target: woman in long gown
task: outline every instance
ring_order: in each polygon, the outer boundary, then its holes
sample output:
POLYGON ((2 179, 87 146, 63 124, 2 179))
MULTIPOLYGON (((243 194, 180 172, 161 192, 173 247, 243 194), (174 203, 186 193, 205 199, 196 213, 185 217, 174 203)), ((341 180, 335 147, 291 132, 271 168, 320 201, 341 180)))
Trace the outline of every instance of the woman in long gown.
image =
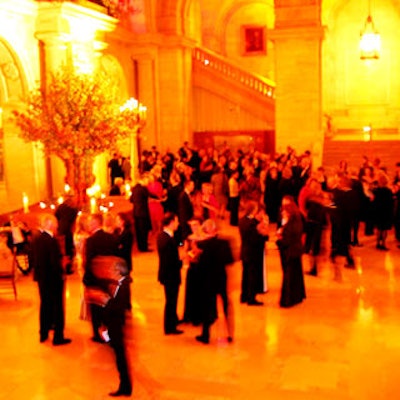
POLYGON ((155 166, 152 170, 150 176, 150 180, 147 186, 149 194, 149 211, 150 215, 153 234, 157 235, 161 230, 161 222, 163 218, 164 214, 164 209, 162 203, 167 199, 166 192, 163 188, 161 180, 161 169, 159 166, 155 166))
POLYGON ((276 166, 272 166, 268 171, 266 176, 264 196, 264 201, 269 219, 271 223, 276 223, 278 218, 279 208, 280 204, 279 203, 279 187, 280 177, 279 172, 276 166))
POLYGON ((302 258, 303 246, 302 242, 303 226, 302 216, 292 196, 284 196, 282 200, 282 208, 281 212, 282 216, 281 226, 278 230, 278 239, 277 244, 279 248, 283 274, 280 303, 280 307, 291 307, 303 301, 306 297, 302 264, 302 258))
POLYGON ((394 208, 393 194, 391 190, 388 186, 389 181, 386 175, 383 172, 378 175, 378 187, 373 190, 373 203, 372 203, 374 212, 377 240, 376 248, 380 250, 389 250, 386 246, 386 240, 388 231, 392 228, 393 224, 394 208))

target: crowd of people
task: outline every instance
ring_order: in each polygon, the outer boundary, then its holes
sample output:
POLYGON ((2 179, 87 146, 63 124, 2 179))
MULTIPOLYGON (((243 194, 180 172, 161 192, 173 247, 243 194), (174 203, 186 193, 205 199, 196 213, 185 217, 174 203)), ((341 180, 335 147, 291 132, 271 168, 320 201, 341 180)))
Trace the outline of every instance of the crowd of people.
MULTIPOLYGON (((280 307, 291 307, 306 299, 302 260, 303 254, 308 254, 312 261, 308 274, 318 276, 322 247, 323 232, 330 232, 330 256, 335 280, 341 281, 342 266, 356 268, 351 247, 362 246, 357 235, 362 221, 366 236, 376 234, 376 249, 387 252, 387 232, 394 226, 395 237, 400 243, 400 163, 396 164, 395 176, 390 180, 387 170, 376 159, 372 164, 366 157, 359 168, 350 168, 345 161, 328 173, 321 167, 313 169, 311 153, 307 151, 299 155, 289 146, 284 154, 266 155, 254 149, 231 151, 226 144, 220 149, 195 149, 186 142, 175 154, 169 151, 162 154, 155 146, 143 152, 140 162, 140 177, 131 190, 132 214, 93 214, 79 213, 72 199, 68 199, 56 209, 54 215, 44 215, 38 232, 32 233, 12 216, 9 223, 8 246, 15 252, 26 252, 39 287, 40 301, 40 343, 47 342, 49 331, 54 329, 53 345, 69 344, 71 339, 64 337, 64 312, 63 295, 65 276, 77 270, 82 272, 82 319, 90 316, 93 342, 109 342, 114 351, 120 379, 119 388, 110 396, 129 396, 132 392, 132 382, 124 338, 125 315, 131 309, 132 251, 134 241, 139 252, 154 251, 148 243, 155 243, 159 261, 158 280, 164 288, 165 299, 163 329, 166 335, 181 335, 180 323, 191 323, 202 328, 196 340, 205 344, 210 343, 210 330, 217 317, 217 298, 221 298, 226 323, 227 341, 232 342, 234 338, 233 310, 228 288, 227 268, 234 262, 231 238, 225 237, 219 229, 222 220, 237 228, 242 268, 240 302, 248 306, 263 306, 257 296, 268 291, 265 244, 272 236, 276 237, 282 269, 280 307), (184 314, 178 318, 177 308, 182 266, 187 264, 184 314)), ((123 183, 132 181, 129 158, 122 159, 116 152, 110 164, 110 195, 120 195, 123 183)))

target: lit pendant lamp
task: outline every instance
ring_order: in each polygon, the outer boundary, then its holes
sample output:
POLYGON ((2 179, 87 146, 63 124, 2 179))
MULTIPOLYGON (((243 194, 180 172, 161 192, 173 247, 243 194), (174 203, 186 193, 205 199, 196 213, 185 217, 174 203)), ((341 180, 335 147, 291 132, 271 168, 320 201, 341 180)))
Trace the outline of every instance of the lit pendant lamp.
POLYGON ((380 49, 381 43, 379 34, 375 27, 371 14, 371 0, 369 0, 368 5, 368 16, 365 23, 363 28, 360 34, 360 59, 364 60, 379 59, 380 55, 380 49))

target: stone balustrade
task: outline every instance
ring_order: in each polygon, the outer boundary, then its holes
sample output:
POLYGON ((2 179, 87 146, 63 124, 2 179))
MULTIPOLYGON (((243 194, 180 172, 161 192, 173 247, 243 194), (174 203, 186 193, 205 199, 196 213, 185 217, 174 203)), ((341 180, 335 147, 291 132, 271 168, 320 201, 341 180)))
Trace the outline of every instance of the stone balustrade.
POLYGON ((223 75, 228 79, 232 79, 244 86, 266 97, 274 98, 275 92, 275 84, 266 78, 256 74, 251 73, 233 64, 231 60, 226 60, 221 56, 215 53, 199 48, 195 48, 193 51, 193 60, 201 65, 205 68, 209 68, 223 75))

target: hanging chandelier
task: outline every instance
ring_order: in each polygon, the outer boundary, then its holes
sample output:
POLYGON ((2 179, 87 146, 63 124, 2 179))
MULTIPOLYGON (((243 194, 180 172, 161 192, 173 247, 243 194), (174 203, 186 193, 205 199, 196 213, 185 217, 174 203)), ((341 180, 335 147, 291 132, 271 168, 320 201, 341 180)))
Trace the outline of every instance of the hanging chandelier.
POLYGON ((380 35, 376 29, 371 15, 371 0, 369 0, 368 5, 368 16, 365 23, 363 28, 360 34, 360 41, 359 45, 360 49, 360 59, 364 60, 379 59, 380 55, 380 48, 381 46, 380 35))

